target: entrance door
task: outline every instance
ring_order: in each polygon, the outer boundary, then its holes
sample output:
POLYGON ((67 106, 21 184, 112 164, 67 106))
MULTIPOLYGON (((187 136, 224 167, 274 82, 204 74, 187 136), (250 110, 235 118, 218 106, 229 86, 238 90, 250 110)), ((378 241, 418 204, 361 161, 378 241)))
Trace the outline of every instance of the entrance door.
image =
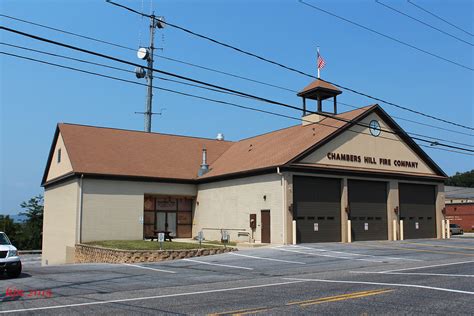
POLYGON ((168 229, 166 229, 170 232, 170 236, 175 237, 177 236, 176 231, 177 233, 176 214, 177 213, 172 212, 168 212, 167 215, 167 219, 168 229))
POLYGON ((270 239, 271 234, 270 227, 271 229, 270 222, 270 210, 262 210, 261 213, 261 242, 264 243, 270 243, 271 241, 271 237, 270 239))
POLYGON ((356 241, 369 240, 388 240, 387 207, 387 184, 384 182, 349 180, 348 182, 349 204, 352 229, 352 240, 356 241))
POLYGON ((176 238, 176 227, 177 229, 176 220, 176 213, 174 212, 157 212, 156 215, 156 229, 159 231, 169 231, 171 236, 176 238))
POLYGON ((399 183, 400 219, 404 221, 404 239, 425 238, 436 238, 436 213, 435 188, 434 186, 426 185, 399 183))

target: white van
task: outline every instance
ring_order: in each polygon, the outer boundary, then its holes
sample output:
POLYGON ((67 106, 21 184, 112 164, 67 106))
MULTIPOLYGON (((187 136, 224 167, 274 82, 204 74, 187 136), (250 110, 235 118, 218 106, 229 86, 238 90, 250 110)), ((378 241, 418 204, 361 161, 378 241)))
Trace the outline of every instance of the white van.
POLYGON ((22 268, 20 257, 18 255, 17 249, 13 246, 5 233, 0 231, 0 274, 6 272, 9 277, 17 277, 21 274, 22 268))

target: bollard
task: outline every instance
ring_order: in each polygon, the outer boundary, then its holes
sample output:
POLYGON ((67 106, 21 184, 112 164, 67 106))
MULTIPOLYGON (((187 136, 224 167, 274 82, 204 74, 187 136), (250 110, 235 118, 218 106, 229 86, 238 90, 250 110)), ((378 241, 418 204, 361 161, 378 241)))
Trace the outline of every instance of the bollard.
POLYGON ((348 220, 347 223, 347 242, 350 243, 352 242, 351 225, 351 220, 348 220))
POLYGON ((297 241, 296 240, 296 220, 293 220, 292 225, 292 244, 295 245, 296 245, 297 241))
POLYGON ((446 235, 448 239, 451 238, 450 227, 450 220, 446 220, 446 235))
POLYGON ((396 241, 397 239, 397 220, 393 220, 393 240, 396 241))
POLYGON ((400 220, 400 240, 404 240, 404 227, 403 220, 400 220))
POLYGON ((442 220, 441 223, 441 237, 442 239, 446 239, 446 229, 445 220, 442 220))

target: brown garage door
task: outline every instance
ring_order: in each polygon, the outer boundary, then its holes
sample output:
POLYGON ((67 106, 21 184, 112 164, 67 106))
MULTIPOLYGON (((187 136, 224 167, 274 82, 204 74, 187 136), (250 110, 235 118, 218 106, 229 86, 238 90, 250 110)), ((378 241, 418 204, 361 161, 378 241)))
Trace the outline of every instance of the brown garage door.
POLYGON ((341 241, 341 184, 340 179, 322 178, 295 176, 293 185, 294 199, 294 216, 297 226, 297 242, 301 243, 320 242, 337 242, 341 241))
POLYGON ((388 240, 387 211, 387 184, 384 182, 349 180, 348 185, 349 201, 350 215, 352 227, 352 241, 373 240, 388 240))
POLYGON ((399 183, 400 219, 404 221, 404 239, 427 238, 432 238, 436 237, 436 212, 435 187, 428 185, 413 184, 399 183))

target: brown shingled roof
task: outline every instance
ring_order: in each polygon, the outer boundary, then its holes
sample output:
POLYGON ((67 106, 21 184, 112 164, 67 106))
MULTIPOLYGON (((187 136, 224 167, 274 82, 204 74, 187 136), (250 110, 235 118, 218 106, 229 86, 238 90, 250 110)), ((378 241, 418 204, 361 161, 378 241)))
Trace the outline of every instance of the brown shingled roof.
MULTIPOLYGON (((303 152, 333 134, 348 123, 342 121, 327 117, 318 124, 298 125, 240 141, 235 143, 221 156, 210 166, 211 170, 200 178, 206 178, 223 175, 284 165, 303 152)), ((338 117, 350 120, 354 119, 376 106, 369 106, 347 112, 337 115, 338 117)))
POLYGON ((307 94, 313 91, 313 90, 322 89, 331 90, 338 94, 342 92, 342 91, 335 86, 329 83, 319 79, 316 79, 307 86, 300 92, 296 95, 301 96, 307 94))
POLYGON ((73 171, 78 173, 159 178, 186 179, 187 180, 196 178, 201 162, 202 150, 205 146, 207 150, 208 163, 212 164, 217 158, 231 146, 232 142, 209 139, 152 133, 68 124, 58 124, 59 130, 63 138, 67 152, 71 160, 73 171))
MULTIPOLYGON (((211 139, 152 133, 69 124, 58 124, 58 131, 62 135, 68 155, 71 160, 73 172, 77 174, 90 174, 115 176, 143 177, 182 180, 197 180, 201 161, 202 148, 206 148, 210 167, 210 171, 198 179, 204 179, 285 165, 299 155, 315 146, 350 124, 327 116, 319 123, 294 126, 236 142, 222 141, 211 139)), ((378 106, 374 105, 339 114, 336 117, 352 120, 362 116, 378 106)), ((45 177, 48 171, 48 167, 45 172, 45 177)))

